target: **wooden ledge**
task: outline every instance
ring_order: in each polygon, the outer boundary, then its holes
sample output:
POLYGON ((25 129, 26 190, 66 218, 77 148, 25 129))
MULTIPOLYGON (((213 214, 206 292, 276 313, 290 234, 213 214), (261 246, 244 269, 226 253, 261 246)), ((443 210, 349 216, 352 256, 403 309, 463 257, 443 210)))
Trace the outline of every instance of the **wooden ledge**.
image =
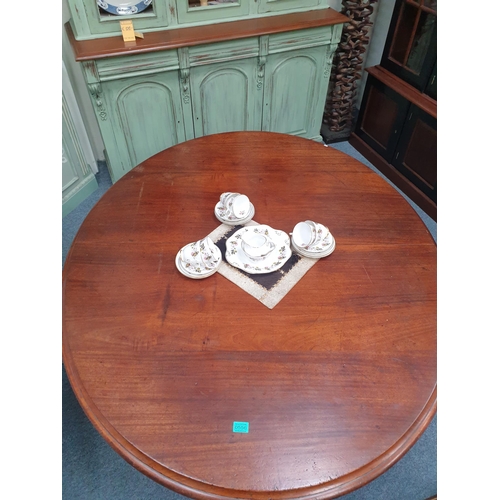
POLYGON ((192 27, 169 29, 144 34, 144 39, 139 39, 126 45, 121 36, 109 37, 90 40, 76 41, 70 23, 66 23, 66 30, 77 61, 82 61, 158 51, 239 39, 256 36, 267 35, 290 31, 340 24, 348 22, 349 18, 332 9, 324 9, 305 12, 271 16, 192 27))
POLYGON ((403 97, 417 106, 432 117, 437 119, 437 102, 433 99, 425 94, 422 93, 381 66, 375 66, 366 69, 367 73, 368 73, 395 91, 403 97))

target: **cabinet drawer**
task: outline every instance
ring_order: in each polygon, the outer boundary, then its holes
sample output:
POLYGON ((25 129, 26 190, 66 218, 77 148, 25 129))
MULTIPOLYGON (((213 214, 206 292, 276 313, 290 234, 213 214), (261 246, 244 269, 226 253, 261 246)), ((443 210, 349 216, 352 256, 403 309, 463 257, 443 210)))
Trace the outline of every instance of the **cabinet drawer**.
POLYGON ((269 36, 269 54, 298 49, 326 45, 330 43, 332 36, 332 27, 329 26, 325 27, 300 30, 275 34, 269 36))
POLYGON ((259 41, 258 37, 252 37, 239 40, 235 40, 228 42, 222 42, 199 46, 189 47, 189 62, 190 66, 197 66, 201 65, 228 61, 256 57, 259 55, 259 41))
POLYGON ((179 68, 179 60, 177 50, 167 50, 152 53, 130 56, 114 57, 98 60, 96 62, 97 72, 101 81, 113 80, 128 77, 138 76, 158 73, 166 71, 175 70, 179 68))

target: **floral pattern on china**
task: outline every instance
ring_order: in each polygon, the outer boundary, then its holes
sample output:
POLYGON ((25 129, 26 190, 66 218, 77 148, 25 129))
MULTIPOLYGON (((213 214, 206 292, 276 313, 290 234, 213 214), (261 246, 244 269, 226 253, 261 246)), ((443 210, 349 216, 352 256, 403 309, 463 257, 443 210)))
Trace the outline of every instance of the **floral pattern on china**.
POLYGON ((266 225, 260 225, 256 226, 247 226, 239 230, 226 240, 226 260, 233 266, 251 273, 262 274, 275 271, 283 266, 284 264, 291 256, 290 239, 284 231, 274 229, 266 225), (263 234, 272 239, 276 246, 266 259, 256 262, 246 255, 242 249, 242 238, 243 232, 252 231, 259 234, 263 234))
POLYGON ((208 237, 202 240, 188 244, 182 250, 181 262, 184 268, 191 273, 197 273, 199 274, 209 272, 217 267, 221 260, 221 255, 219 249, 214 244, 211 239, 208 237))
POLYGON ((219 216, 224 219, 233 221, 245 218, 249 214, 250 204, 248 197, 239 193, 226 192, 221 195, 221 200, 216 204, 216 209, 219 216), (235 199, 241 200, 244 203, 238 203, 235 207, 235 199))
POLYGON ((109 13, 116 15, 131 15, 136 14, 143 11, 151 4, 153 0, 106 0, 96 0, 98 6, 102 9, 109 13))
POLYGON ((304 247, 304 250, 315 252, 320 252, 331 246, 333 242, 333 238, 330 232, 328 231, 327 231, 325 236, 322 235, 322 230, 320 229, 318 230, 318 234, 322 238, 319 242, 313 245, 308 246, 310 245, 304 247))

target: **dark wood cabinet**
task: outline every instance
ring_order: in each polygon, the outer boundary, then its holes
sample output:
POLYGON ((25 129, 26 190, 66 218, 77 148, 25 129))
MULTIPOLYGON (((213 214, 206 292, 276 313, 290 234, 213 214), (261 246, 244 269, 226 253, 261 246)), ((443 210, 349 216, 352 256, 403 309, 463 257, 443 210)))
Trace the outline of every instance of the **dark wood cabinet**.
POLYGON ((435 203, 437 198, 436 186, 437 170, 437 120, 412 103, 409 107, 405 122, 391 163, 419 189, 435 203))
POLYGON ((381 62, 381 66, 419 90, 424 91, 428 83, 436 61, 437 1, 415 0, 397 0, 395 6, 381 62))
POLYGON ((408 108, 411 103, 394 90, 373 76, 368 75, 365 91, 361 108, 365 111, 359 118, 358 125, 356 130, 359 136, 375 151, 387 161, 391 161, 399 141, 401 131, 404 125, 408 108))
POLYGON ((437 220, 437 92, 436 33, 436 1, 426 0, 397 0, 382 59, 380 65, 366 69, 368 75, 358 118, 355 128, 349 142, 431 217, 437 220))
POLYGON ((437 100, 437 63, 435 63, 432 71, 427 85, 424 92, 428 95, 435 100, 437 100))

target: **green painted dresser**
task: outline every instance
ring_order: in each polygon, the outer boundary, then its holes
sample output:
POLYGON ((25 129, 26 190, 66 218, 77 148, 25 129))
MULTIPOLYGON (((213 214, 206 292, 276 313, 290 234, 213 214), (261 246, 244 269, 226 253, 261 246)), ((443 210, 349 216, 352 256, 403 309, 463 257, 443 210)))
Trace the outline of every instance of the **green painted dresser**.
POLYGON ((107 163, 113 183, 147 158, 166 148, 193 138, 228 131, 259 130, 285 133, 321 141, 320 130, 333 56, 338 44, 346 17, 329 8, 323 0, 237 0, 220 2, 216 0, 160 0, 126 1, 114 0, 111 4, 148 4, 143 11, 130 15, 113 15, 102 9, 103 0, 68 0, 72 17, 66 28, 77 61, 81 63, 103 139, 107 163), (125 43, 121 35, 119 20, 132 19, 135 31, 143 32, 144 38, 125 43))

